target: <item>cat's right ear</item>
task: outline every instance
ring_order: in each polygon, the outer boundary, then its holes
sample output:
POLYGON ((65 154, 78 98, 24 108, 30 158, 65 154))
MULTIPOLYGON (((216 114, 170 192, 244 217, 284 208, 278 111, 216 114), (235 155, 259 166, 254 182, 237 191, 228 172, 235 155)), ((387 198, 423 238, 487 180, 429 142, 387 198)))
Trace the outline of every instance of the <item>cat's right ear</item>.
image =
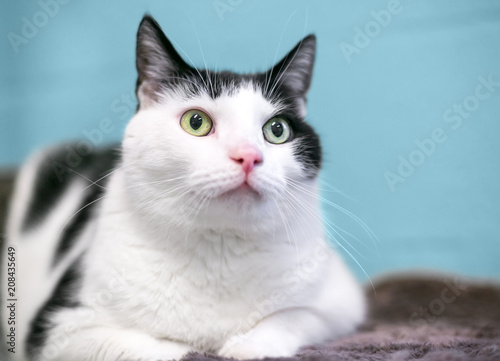
POLYGON ((137 95, 140 105, 144 105, 152 100, 156 100, 156 95, 160 88, 160 84, 169 77, 178 73, 189 70, 190 66, 184 62, 184 61, 167 38, 154 18, 149 15, 145 15, 140 24, 137 35, 136 56, 136 64, 138 75, 136 90, 137 95))

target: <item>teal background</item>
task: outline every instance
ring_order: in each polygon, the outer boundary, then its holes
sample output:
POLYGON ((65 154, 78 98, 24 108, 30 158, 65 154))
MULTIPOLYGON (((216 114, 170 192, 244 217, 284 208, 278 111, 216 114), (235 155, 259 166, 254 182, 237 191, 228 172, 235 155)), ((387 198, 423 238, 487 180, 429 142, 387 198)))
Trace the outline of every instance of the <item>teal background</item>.
POLYGON ((323 197, 347 209, 363 220, 378 237, 378 241, 370 238, 359 225, 326 201, 324 205, 328 219, 350 233, 338 241, 357 261, 345 255, 360 278, 391 271, 428 269, 498 279, 500 275, 500 141, 500 87, 493 88, 488 97, 475 103, 474 96, 480 77, 500 81, 500 2, 454 0, 400 1, 399 12, 377 27, 373 15, 394 6, 394 1, 203 0, 191 1, 73 1, 44 10, 52 1, 9 1, 0 4, 0 77, 0 167, 17 166, 31 151, 51 143, 71 139, 84 139, 91 133, 99 145, 120 139, 127 121, 135 110, 134 87, 136 75, 134 57, 136 29, 146 11, 155 17, 183 55, 198 66, 247 72, 267 69, 306 34, 315 33, 318 38, 317 62, 309 100, 309 120, 321 135, 324 146, 325 159, 322 179, 323 197), (8 34, 22 35, 23 17, 32 21, 35 15, 42 24, 35 35, 15 51, 8 34), (402 169, 406 177, 392 188, 386 180, 386 171, 397 175, 402 156, 408 162, 411 154, 418 165, 412 170, 402 169), (466 99, 474 110, 449 123, 445 121, 445 112, 466 99), (423 156, 415 142, 431 138, 436 129, 441 129, 440 143, 423 156), (349 58, 341 48, 355 43, 356 28, 371 34, 349 58), (103 119, 112 124, 112 132, 95 134, 103 119), (44 17, 39 11, 52 12, 44 17))

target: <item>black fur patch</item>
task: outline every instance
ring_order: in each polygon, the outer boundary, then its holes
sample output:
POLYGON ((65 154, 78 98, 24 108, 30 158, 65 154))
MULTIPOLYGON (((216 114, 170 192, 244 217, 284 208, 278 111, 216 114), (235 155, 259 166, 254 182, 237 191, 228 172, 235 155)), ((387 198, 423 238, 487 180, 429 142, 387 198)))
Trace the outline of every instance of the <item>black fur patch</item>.
POLYGON ((65 308, 75 308, 79 306, 76 296, 80 285, 80 273, 81 259, 77 259, 68 269, 58 283, 52 295, 40 309, 31 324, 26 343, 26 350, 30 360, 36 360, 39 352, 46 342, 49 332, 53 326, 51 323, 52 315, 57 312, 65 308))
MULTIPOLYGON (((322 151, 319 137, 312 127, 301 118, 297 116, 295 112, 286 112, 279 114, 279 116, 286 119, 291 126, 293 134, 293 140, 297 141, 296 147, 294 149, 294 155, 305 167, 308 173, 308 178, 314 178, 321 168, 322 156, 322 151)), ((291 104, 286 108, 291 109, 295 105, 291 104)))
POLYGON ((79 233, 87 223, 93 212, 98 199, 102 196, 104 189, 97 186, 92 186, 87 196, 80 205, 78 212, 65 227, 53 259, 53 266, 55 267, 58 263, 72 247, 79 233))
MULTIPOLYGON (((37 226, 57 203, 68 187, 76 178, 83 176, 95 181, 115 166, 119 159, 119 153, 116 146, 82 155, 78 152, 79 144, 67 144, 49 153, 43 161, 39 164, 35 181, 34 190, 26 215, 23 222, 23 230, 26 231, 30 230, 37 226)), ((105 182, 100 182, 101 185, 105 182)))

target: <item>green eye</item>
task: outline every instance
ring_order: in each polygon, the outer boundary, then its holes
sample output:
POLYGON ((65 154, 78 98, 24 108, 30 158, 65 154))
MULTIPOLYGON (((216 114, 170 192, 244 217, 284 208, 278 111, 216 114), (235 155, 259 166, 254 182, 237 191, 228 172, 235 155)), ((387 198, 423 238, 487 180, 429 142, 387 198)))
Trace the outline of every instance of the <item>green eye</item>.
POLYGON ((186 112, 182 115, 180 122, 182 129, 188 133, 194 136, 205 136, 209 134, 213 127, 213 123, 210 117, 204 112, 200 110, 194 109, 186 112))
POLYGON ((277 117, 269 120, 263 127, 263 132, 265 139, 269 142, 273 144, 281 144, 289 140, 291 136, 291 130, 288 122, 283 119, 277 117))

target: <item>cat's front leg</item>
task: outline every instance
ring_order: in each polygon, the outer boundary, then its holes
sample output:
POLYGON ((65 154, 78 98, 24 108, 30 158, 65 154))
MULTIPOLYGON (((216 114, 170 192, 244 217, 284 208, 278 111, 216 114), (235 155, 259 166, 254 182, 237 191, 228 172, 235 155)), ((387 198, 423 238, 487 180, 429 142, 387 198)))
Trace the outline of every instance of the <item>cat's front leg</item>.
POLYGON ((53 330, 43 346, 31 359, 45 361, 85 361, 89 360, 98 361, 157 361, 180 360, 182 356, 194 350, 187 345, 169 340, 159 340, 139 331, 128 329, 123 329, 111 327, 88 327, 66 335, 65 343, 60 341, 65 337, 57 330, 53 330))
POLYGON ((331 328, 326 320, 319 314, 313 310, 305 308, 297 308, 291 309, 283 310, 271 315, 257 323, 254 327, 244 334, 234 335, 228 339, 218 353, 220 356, 229 357, 242 360, 247 359, 270 357, 283 357, 295 355, 300 347, 313 343, 320 342, 327 339, 331 336, 331 328))

